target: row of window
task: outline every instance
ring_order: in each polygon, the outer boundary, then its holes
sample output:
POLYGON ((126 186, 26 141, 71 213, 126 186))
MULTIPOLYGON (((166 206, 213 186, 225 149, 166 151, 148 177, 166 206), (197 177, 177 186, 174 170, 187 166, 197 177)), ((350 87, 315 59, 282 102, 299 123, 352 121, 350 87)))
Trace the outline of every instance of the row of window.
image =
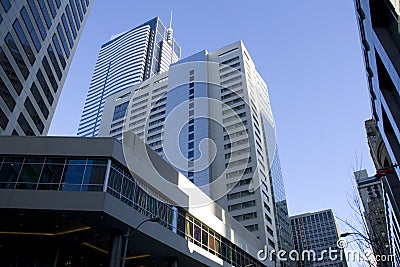
POLYGON ((138 185, 129 172, 124 170, 121 166, 112 163, 111 168, 107 192, 126 203, 145 215, 151 217, 158 217, 161 219, 160 224, 189 241, 204 249, 222 259, 230 264, 237 266, 253 266, 257 267, 262 265, 258 261, 224 237, 217 233, 211 228, 191 215, 183 209, 173 206, 160 198, 155 198, 156 193, 148 193, 138 185))

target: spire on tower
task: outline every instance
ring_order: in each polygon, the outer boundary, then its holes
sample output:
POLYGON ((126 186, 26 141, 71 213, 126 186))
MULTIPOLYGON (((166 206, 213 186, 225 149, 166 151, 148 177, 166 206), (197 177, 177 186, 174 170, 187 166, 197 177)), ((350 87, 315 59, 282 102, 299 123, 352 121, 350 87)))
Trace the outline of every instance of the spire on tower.
POLYGON ((171 10, 170 21, 169 28, 167 30, 167 42, 171 44, 172 44, 173 35, 172 22, 172 12, 171 10))

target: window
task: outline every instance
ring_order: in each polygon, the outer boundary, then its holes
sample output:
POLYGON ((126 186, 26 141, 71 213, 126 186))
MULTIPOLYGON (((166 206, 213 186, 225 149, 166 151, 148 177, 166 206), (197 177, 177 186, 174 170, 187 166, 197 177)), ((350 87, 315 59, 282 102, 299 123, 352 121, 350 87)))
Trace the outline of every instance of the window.
POLYGON ((69 51, 68 45, 66 40, 62 29, 60 24, 58 24, 57 29, 57 31, 60 37, 65 53, 67 57, 68 59, 70 55, 70 49, 69 51))
POLYGON ((45 40, 47 34, 40 16, 34 0, 28 0, 28 3, 30 8, 33 15, 41 36, 43 41, 44 40, 45 40))
POLYGON ((48 47, 47 51, 51 61, 54 69, 59 80, 61 80, 62 77, 62 73, 57 61, 57 59, 56 59, 53 47, 52 48, 51 43, 48 47))
POLYGON ((38 0, 39 6, 44 18, 45 18, 45 20, 48 30, 51 26, 51 19, 46 6, 44 0, 38 0))
POLYGON ((190 133, 188 136, 188 140, 193 140, 194 138, 194 133, 190 133))
MULTIPOLYGON (((52 93, 49 88, 47 83, 41 70, 39 69, 36 75, 37 79, 38 80, 41 87, 47 99, 51 106, 53 103, 54 97, 53 97, 52 93)), ((36 85, 35 86, 36 88, 36 85)))
POLYGON ((4 113, 0 107, 0 127, 4 130, 5 130, 8 123, 8 119, 7 117, 4 113))
POLYGON ((48 6, 49 4, 50 11, 52 15, 53 18, 55 18, 56 14, 56 9, 54 5, 53 0, 47 0, 48 6))
POLYGON ((57 52, 58 58, 62 66, 62 68, 65 68, 66 66, 66 62, 62 51, 58 40, 55 34, 54 33, 52 40, 57 52))
POLYGON ((12 84, 17 94, 20 95, 21 92, 23 88, 21 83, 19 80, 17 75, 14 70, 5 53, 1 47, 0 48, 0 64, 4 71, 11 84, 12 84))
POLYGON ((54 92, 57 92, 58 88, 58 85, 55 76, 54 76, 47 59, 45 56, 42 61, 42 64, 45 69, 45 71, 50 82, 52 86, 54 92))
POLYGON ((8 108, 11 112, 14 110, 16 103, 13 97, 9 91, 7 87, 1 78, 0 79, 0 95, 3 100, 7 106, 8 108))
POLYGON ((22 12, 20 12, 26 27, 28 31, 30 36, 32 39, 37 52, 41 49, 41 43, 36 32, 31 20, 25 7, 23 7, 21 11, 22 12))
POLYGON ((129 104, 129 100, 128 102, 123 103, 119 105, 114 108, 113 121, 117 120, 124 117, 126 113, 127 108, 129 104))
POLYGON ((48 118, 49 112, 45 102, 44 101, 37 88, 36 84, 33 81, 33 83, 30 90, 32 94, 44 117, 46 119, 48 118))
POLYGON ((31 127, 30 126, 28 122, 22 113, 20 113, 20 114, 17 121, 18 121, 18 123, 25 134, 27 136, 34 136, 35 134, 31 127))
POLYGON ((13 27, 23 48, 28 59, 31 65, 35 62, 35 58, 34 53, 22 28, 18 20, 16 19, 13 25, 13 27))
POLYGON ((188 151, 188 158, 193 158, 194 156, 194 151, 192 150, 190 151, 188 151))
POLYGON ((66 12, 68 19, 70 27, 71 27, 74 38, 76 38, 77 34, 77 30, 76 30, 75 26, 69 5, 67 5, 65 11, 66 9, 66 12))
POLYGON ((35 125, 41 134, 42 134, 44 129, 44 125, 39 115, 35 109, 29 98, 27 97, 25 101, 24 105, 30 116, 35 125))
POLYGON ((8 12, 11 7, 10 1, 8 0, 1 0, 0 2, 5 11, 8 12))
POLYGON ((62 21, 64 29, 67 35, 67 37, 69 44, 70 48, 72 48, 74 44, 73 42, 73 38, 72 38, 71 34, 66 18, 64 14, 62 16, 62 21))
POLYGON ((69 3, 72 10, 74 19, 77 27, 77 29, 78 31, 80 27, 80 23, 76 8, 74 2, 73 4, 73 0, 69 0, 69 3))

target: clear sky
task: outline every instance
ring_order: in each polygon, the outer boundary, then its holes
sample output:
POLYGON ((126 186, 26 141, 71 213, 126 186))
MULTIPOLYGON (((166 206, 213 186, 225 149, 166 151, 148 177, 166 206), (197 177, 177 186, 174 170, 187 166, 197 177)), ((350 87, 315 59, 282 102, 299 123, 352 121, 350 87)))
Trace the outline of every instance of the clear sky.
POLYGON ((100 46, 114 34, 128 30, 158 15, 167 24, 172 9, 174 35, 182 48, 183 58, 204 49, 212 51, 239 40, 243 40, 259 72, 268 84, 272 107, 277 127, 277 137, 290 215, 330 208, 341 218, 350 218, 352 213, 347 202, 348 194, 352 192, 352 172, 361 166, 373 174, 373 168, 369 155, 363 121, 371 117, 370 106, 357 25, 352 0, 325 1, 321 0, 287 1, 268 0, 226 1, 170 1, 160 0, 146 1, 116 0, 112 1, 96 0, 92 8, 59 101, 49 135, 76 135, 77 130, 86 95, 100 46))

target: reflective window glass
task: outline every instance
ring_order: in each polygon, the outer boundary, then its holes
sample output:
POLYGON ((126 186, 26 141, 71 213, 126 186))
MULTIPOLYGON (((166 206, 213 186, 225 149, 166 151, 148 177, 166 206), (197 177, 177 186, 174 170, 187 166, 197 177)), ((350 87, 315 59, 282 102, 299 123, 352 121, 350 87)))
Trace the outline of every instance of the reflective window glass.
POLYGON ((50 160, 46 159, 46 162, 43 167, 42 173, 40 179, 40 183, 38 187, 38 189, 49 190, 58 190, 62 175, 63 172, 65 159, 50 160))
POLYGON ((7 117, 4 113, 2 109, 0 107, 0 126, 4 131, 6 128, 8 123, 8 119, 7 117))
POLYGON ((37 25, 41 36, 43 40, 45 39, 47 34, 42 21, 34 0, 28 0, 28 3, 35 20, 35 21, 37 25))
POLYGON ((25 134, 25 135, 30 136, 34 136, 35 134, 31 127, 30 126, 28 122, 22 113, 20 113, 20 114, 17 121, 18 121, 18 123, 25 134))
POLYGON ((73 0, 69 0, 70 6, 72 10, 75 23, 76 23, 77 30, 81 29, 80 28, 80 23, 76 8, 74 3, 73 0))
POLYGON ((61 47, 57 38, 55 34, 54 34, 52 39, 53 41, 53 43, 56 49, 58 57, 63 68, 65 68, 66 64, 66 63, 63 52, 62 53, 61 47))
POLYGON ((35 57, 34 52, 33 52, 28 40, 18 20, 16 19, 13 25, 13 27, 23 48, 28 59, 32 66, 35 61, 35 57))
POLYGON ((42 113, 46 120, 48 118, 49 112, 49 111, 46 104, 38 90, 36 85, 33 81, 33 83, 30 90, 32 94, 36 101, 36 102, 40 109, 42 113))
POLYGON ((65 16, 63 13, 62 17, 62 21, 64 29, 67 35, 68 40, 70 48, 72 48, 74 43, 73 44, 73 39, 65 16))
POLYGON ((0 46, 0 64, 4 71, 7 77, 10 81, 10 82, 13 86, 17 94, 20 95, 21 92, 23 87, 16 74, 12 66, 2 48, 0 46))
POLYGON ((41 43, 36 32, 31 20, 25 7, 23 7, 21 11, 22 12, 20 12, 26 27, 32 39, 37 52, 41 49, 41 43))
POLYGON ((60 81, 62 77, 62 73, 59 65, 58 64, 57 59, 56 59, 53 47, 50 45, 49 44, 47 51, 53 66, 55 70, 57 76, 60 81))
POLYGON ((8 183, 12 183, 17 181, 21 167, 22 167, 22 163, 23 157, 21 160, 14 162, 5 162, 1 165, 0 172, 0 188, 14 188, 14 184, 6 184, 8 183))
MULTIPOLYGON (((57 80, 56 79, 52 71, 48 61, 46 57, 44 57, 42 61, 42 64, 45 69, 45 71, 50 82, 52 86, 54 92, 57 92, 58 88, 57 80)), ((54 52, 53 55, 54 57, 54 52)))
POLYGON ((10 1, 8 0, 1 0, 0 2, 5 11, 8 12, 11 7, 10 1))
POLYGON ((80 184, 82 184, 83 177, 85 169, 85 165, 72 165, 66 164, 62 179, 62 184, 60 189, 63 190, 71 190, 75 191, 76 190, 80 190, 80 184))
POLYGON ((100 191, 102 190, 102 184, 103 185, 107 166, 87 165, 86 168, 83 183, 86 186, 83 186, 83 190, 94 191, 100 191), (88 186, 89 185, 101 185, 96 187, 88 186))
POLYGON ((14 110, 16 103, 13 97, 9 91, 7 87, 1 78, 0 79, 0 96, 3 100, 11 112, 14 110))
POLYGON ((65 38, 65 36, 60 24, 58 24, 57 29, 59 35, 67 58, 69 58, 70 54, 70 51, 68 47, 67 42, 65 38))
POLYGON ((38 0, 39 6, 44 18, 45 18, 45 20, 48 30, 51 26, 51 19, 49 14, 44 0, 38 0))
POLYGON ((75 26, 69 5, 67 5, 65 11, 66 9, 66 12, 68 19, 70 27, 71 27, 74 38, 76 38, 77 34, 77 30, 76 30, 75 26))
POLYGON ((86 4, 84 0, 80 0, 82 5, 83 11, 85 14, 87 9, 86 4))
POLYGON ((42 168, 43 168, 43 160, 45 159, 37 159, 31 158, 33 159, 26 160, 23 165, 21 170, 16 188, 21 189, 36 189, 37 183, 38 183, 42 168))
POLYGON ((18 48, 14 40, 14 39, 10 33, 8 33, 5 38, 5 42, 20 71, 22 75, 25 79, 28 77, 29 73, 29 71, 18 48))
POLYGON ((83 20, 83 16, 82 9, 80 4, 80 0, 75 0, 75 3, 77 7, 78 13, 80 20, 81 21, 83 20))
POLYGON ((24 105, 30 116, 35 125, 41 134, 43 133, 44 127, 42 120, 36 110, 28 97, 27 97, 25 101, 24 105))
POLYGON ((49 4, 50 11, 52 15, 53 18, 55 18, 56 14, 56 9, 54 5, 53 0, 47 0, 48 6, 49 4))
MULTIPOLYGON (((53 103, 54 98, 52 94, 52 93, 49 88, 46 80, 45 79, 43 74, 41 70, 39 69, 36 76, 43 91, 46 97, 50 104, 51 106, 53 103)), ((48 66, 48 64, 47 60, 45 57, 43 61, 46 60, 48 66)), ((52 76, 53 78, 54 80, 54 76, 52 76)), ((36 85, 35 86, 36 88, 36 85)))

